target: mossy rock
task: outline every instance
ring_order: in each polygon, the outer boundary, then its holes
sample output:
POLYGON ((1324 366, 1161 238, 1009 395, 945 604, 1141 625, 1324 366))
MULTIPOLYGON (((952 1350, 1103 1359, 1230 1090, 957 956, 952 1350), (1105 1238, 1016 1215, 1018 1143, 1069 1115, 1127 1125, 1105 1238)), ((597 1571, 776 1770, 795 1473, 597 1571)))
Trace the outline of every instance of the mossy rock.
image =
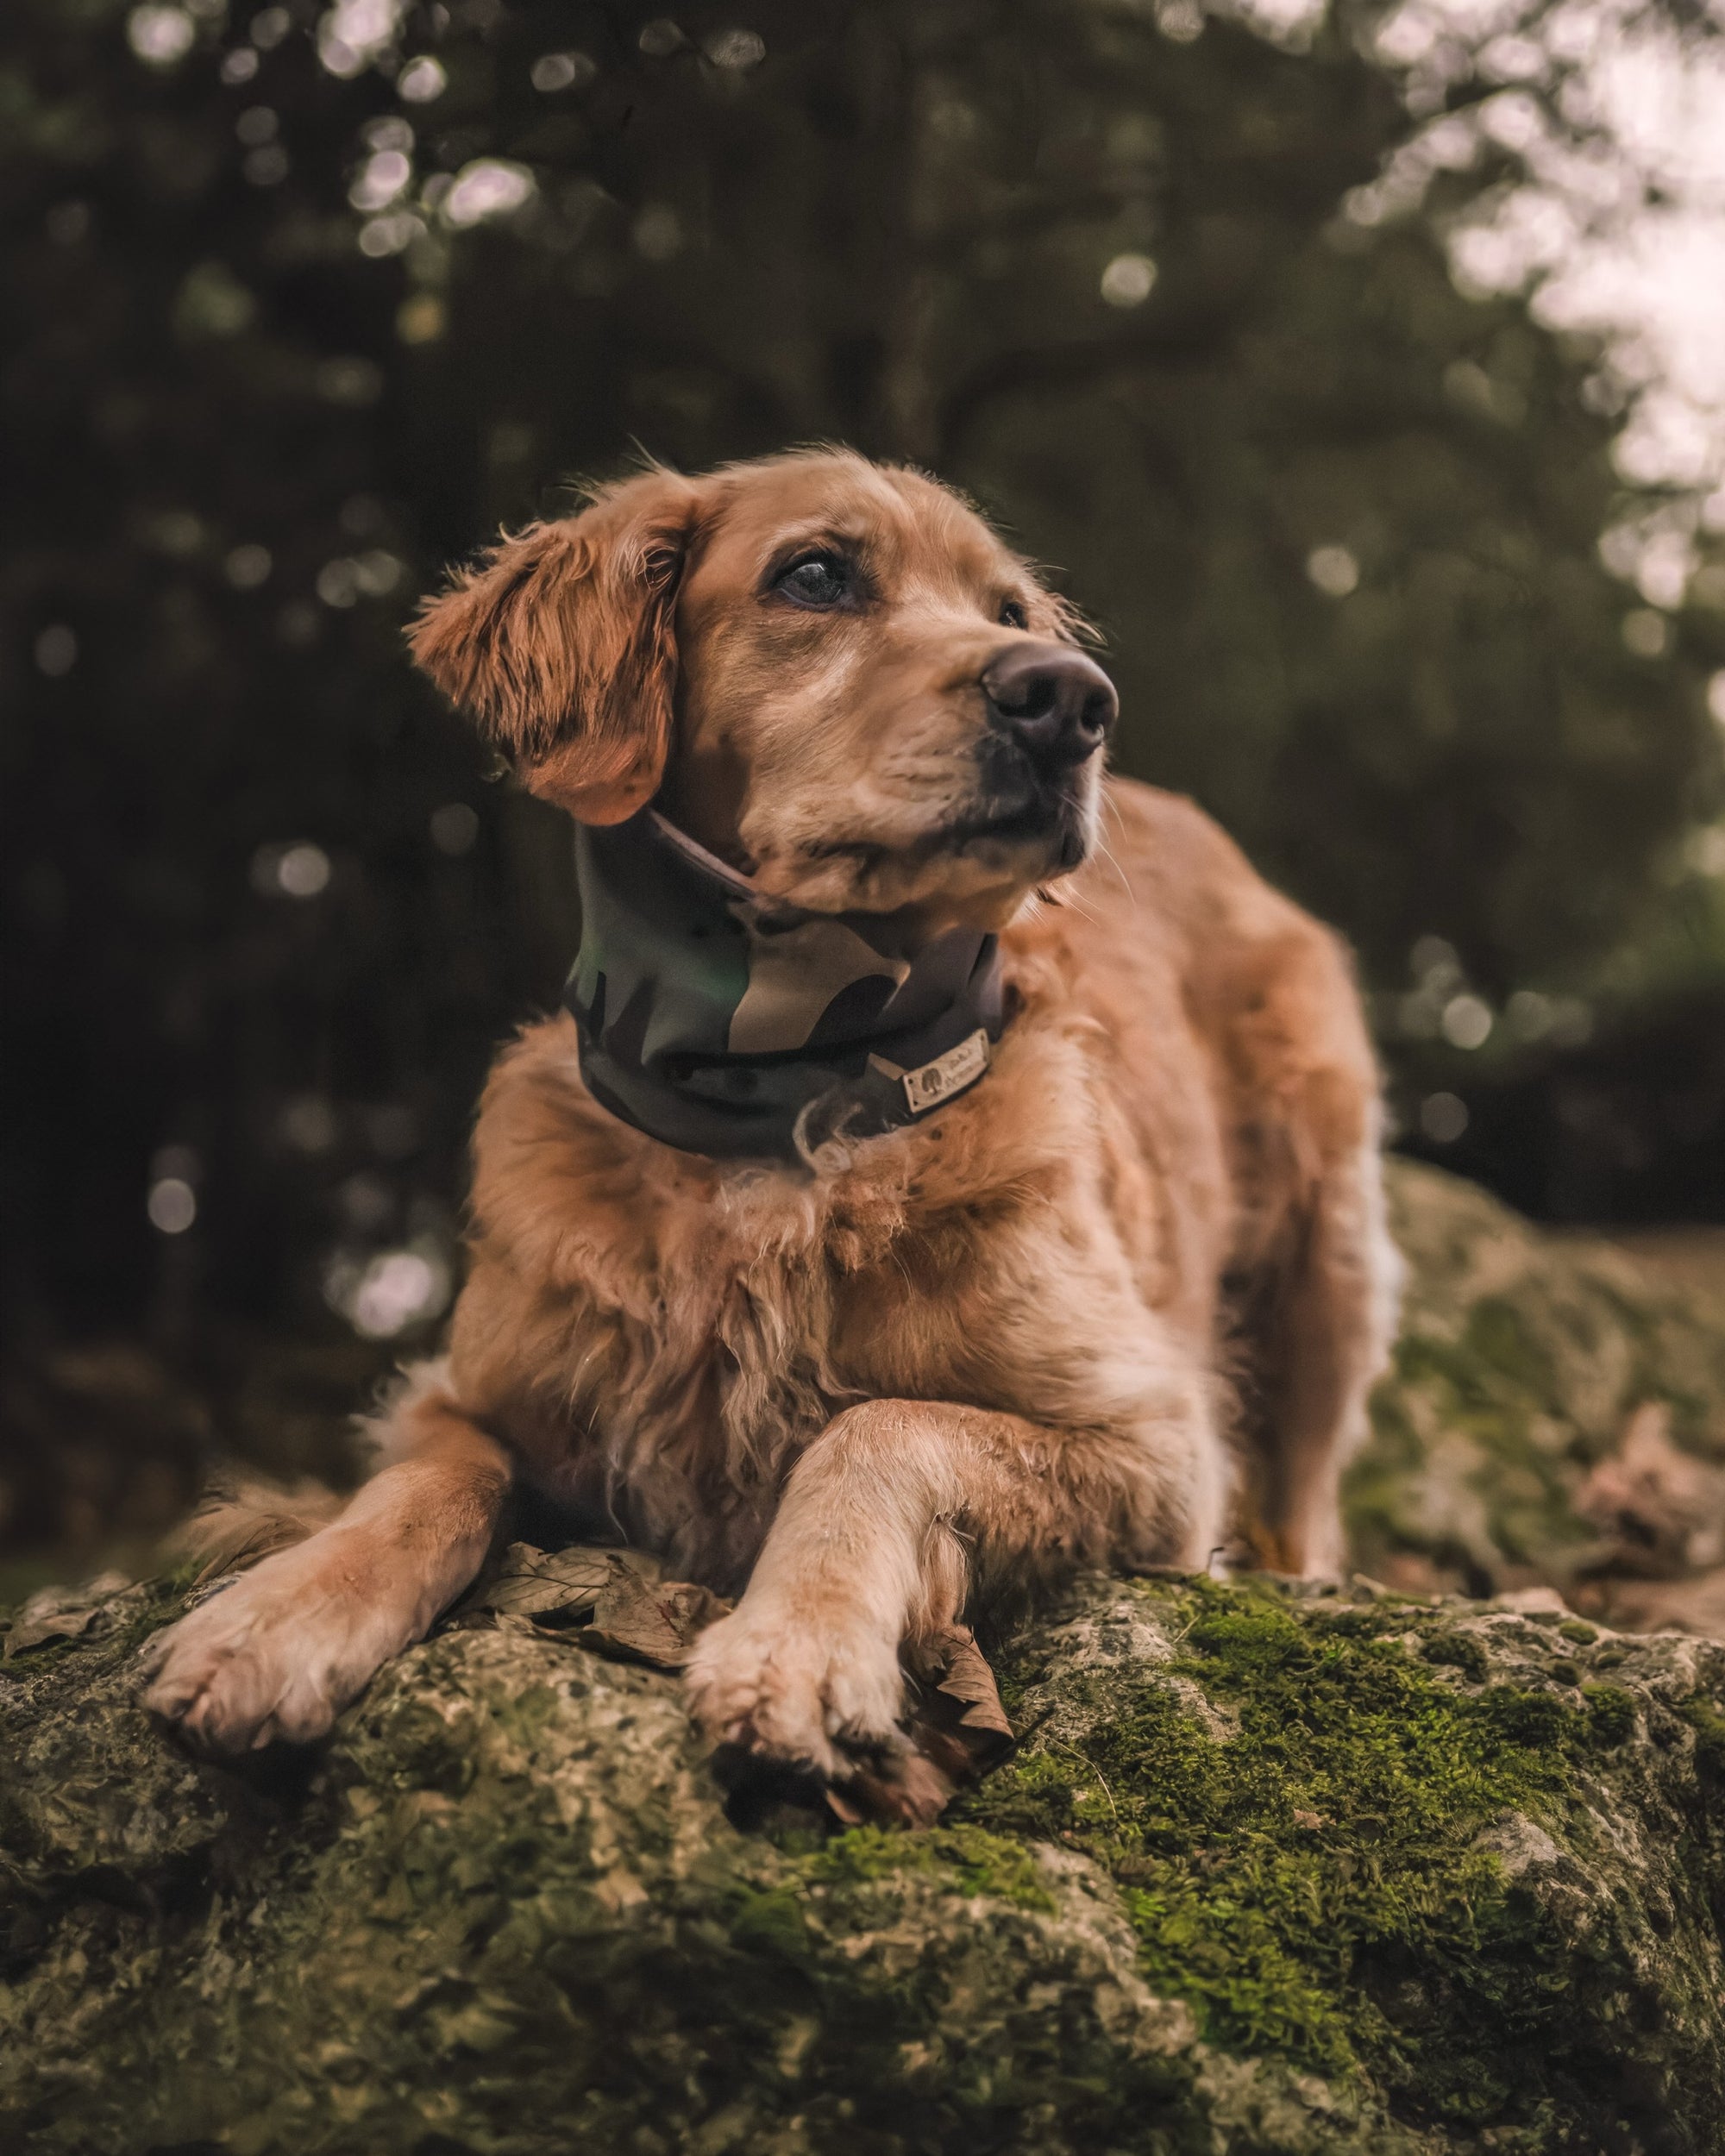
MULTIPOLYGON (((185 1761, 135 1707, 140 1651, 184 1604, 183 1583, 104 1582, 14 1632, 0 1675, 0 2145, 56 2156, 520 2156, 932 2155, 950 2151, 1271 2156, 1711 2156, 1725 2113, 1725 1647, 1458 1601, 1184 1580, 1089 1582, 996 1655, 1020 1747, 932 1833, 733 1826, 668 1677, 605 1661, 520 1618, 443 1632, 385 1671, 318 1754, 228 1771, 185 1761)), ((1392 1163, 1392 1217, 1411 1269, 1404 1330, 1347 1495, 1357 1561, 1392 1579, 1492 1590, 1544 1578, 1575 1592, 1603 1555, 1583 1488, 1650 1401, 1686 1457, 1725 1459, 1725 1336, 1616 1250, 1541 1235, 1479 1192, 1432 1170, 1392 1163)))
POLYGON ((1591 1470, 1619 1445, 1637 1408, 1657 1403, 1674 1447, 1700 1460, 1725 1463, 1725 1330, 1713 1315, 1609 1243, 1540 1231, 1476 1187, 1429 1168, 1393 1159, 1388 1165, 1392 1231, 1409 1264, 1402 1323, 1391 1371, 1374 1396, 1371 1438, 1350 1470, 1344 1498, 1354 1563, 1394 1583, 1454 1589, 1482 1595, 1544 1580, 1566 1590, 1591 1574, 1621 1570, 1624 1551, 1602 1540, 1600 1525, 1577 1505, 1591 1470))
POLYGON ((998 1656, 1020 1749, 932 1833, 732 1826, 668 1676, 607 1662, 520 1619, 442 1633, 386 1670, 316 1758, 236 1774, 185 1762, 132 1705, 141 1642, 182 1605, 171 1584, 102 1590, 75 1633, 16 1652, 0 1677, 0 2145, 47 2156, 459 2156, 673 2155, 933 2156, 941 2152, 1477 2155, 1703 2156, 1725 2115, 1724 1648, 1674 1637, 1640 1640, 1478 1607, 1186 1580, 1088 1581, 998 1656))

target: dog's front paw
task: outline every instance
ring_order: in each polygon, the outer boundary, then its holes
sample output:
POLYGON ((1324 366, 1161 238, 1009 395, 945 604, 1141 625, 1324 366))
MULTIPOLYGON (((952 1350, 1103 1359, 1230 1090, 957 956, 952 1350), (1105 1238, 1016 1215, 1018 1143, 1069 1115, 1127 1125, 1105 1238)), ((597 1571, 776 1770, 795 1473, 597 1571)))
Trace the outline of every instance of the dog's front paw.
POLYGON ((152 1658, 153 1673, 141 1703, 201 1751, 230 1754, 257 1749, 273 1741, 306 1742, 323 1735, 398 1642, 379 1639, 378 1614, 329 1562, 315 1541, 277 1554, 215 1593, 161 1636, 152 1658))
POLYGON ((895 1643, 855 1624, 812 1625, 766 1608, 753 1609, 746 1599, 741 1608, 700 1634, 686 1670, 691 1705, 698 1723, 714 1743, 742 1745, 753 1753, 843 1781, 855 1771, 857 1755, 899 1749, 904 1741, 899 1726, 904 1689, 895 1643))

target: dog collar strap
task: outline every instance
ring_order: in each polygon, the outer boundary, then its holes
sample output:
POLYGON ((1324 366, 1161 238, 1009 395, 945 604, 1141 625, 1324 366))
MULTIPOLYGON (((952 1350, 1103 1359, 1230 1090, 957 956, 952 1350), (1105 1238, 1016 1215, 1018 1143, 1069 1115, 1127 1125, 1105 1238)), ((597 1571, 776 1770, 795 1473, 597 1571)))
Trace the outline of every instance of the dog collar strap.
POLYGON ((985 1073, 1003 1020, 998 939, 976 931, 954 930, 914 949, 898 950, 878 917, 815 913, 774 901, 650 808, 618 826, 577 828, 576 862, 582 909, 582 941, 563 1000, 578 1024, 583 1076, 594 1098, 624 1121, 677 1149, 718 1157, 807 1158, 827 1139, 875 1137, 909 1125, 970 1088, 985 1073))

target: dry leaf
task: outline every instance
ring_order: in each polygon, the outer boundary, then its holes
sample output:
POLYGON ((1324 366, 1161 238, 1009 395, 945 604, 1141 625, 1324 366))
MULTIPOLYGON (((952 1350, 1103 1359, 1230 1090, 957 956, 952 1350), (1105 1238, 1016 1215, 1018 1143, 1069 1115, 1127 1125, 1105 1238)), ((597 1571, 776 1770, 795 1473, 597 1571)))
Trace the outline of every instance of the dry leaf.
POLYGON ((840 1786, 829 1786, 824 1794, 828 1810, 843 1824, 852 1827, 875 1821, 925 1828, 938 1820, 957 1792, 959 1783, 921 1751, 908 1747, 873 1767, 861 1768, 853 1779, 840 1786))
POLYGON ((4 1635, 3 1650, 6 1658, 53 1641, 83 1638, 95 1625, 99 1631, 107 1628, 97 1622, 106 1617, 112 1588, 106 1578, 84 1589, 44 1589, 28 1599, 4 1635))
POLYGON ((681 1669, 699 1632, 727 1611, 731 1605, 703 1587, 687 1583, 652 1582, 620 1569, 597 1600, 592 1622, 581 1636, 581 1645, 598 1653, 667 1670, 681 1669))
POLYGON ((502 1626, 525 1624, 555 1631, 580 1626, 580 1644, 599 1653, 668 1670, 680 1670, 698 1633, 731 1607, 702 1586, 660 1580, 658 1560, 645 1552, 612 1546, 577 1545, 551 1553, 524 1542, 509 1545, 494 1572, 480 1583, 451 1614, 456 1627, 491 1622, 502 1626))
POLYGON ((480 1583, 463 1601, 458 1614, 484 1613, 573 1623, 594 1612, 607 1588, 618 1577, 633 1579, 656 1570, 656 1561, 644 1553, 607 1547, 579 1545, 550 1553, 523 1542, 509 1545, 496 1572, 480 1583))
POLYGON ((1013 1732, 1003 1708, 992 1670, 967 1626, 955 1626, 946 1633, 940 1650, 945 1664, 928 1703, 941 1727, 955 1729, 982 1770, 995 1763, 1013 1743, 1013 1732))
POLYGON ((904 1750, 860 1763, 852 1778, 825 1792, 828 1809, 845 1825, 856 1825, 873 1819, 924 1827, 934 1822, 961 1789, 979 1778, 1002 1758, 1015 1740, 990 1667, 968 1627, 954 1626, 916 1655, 913 1674, 921 1677, 924 1689, 908 1723, 908 1742, 904 1750))

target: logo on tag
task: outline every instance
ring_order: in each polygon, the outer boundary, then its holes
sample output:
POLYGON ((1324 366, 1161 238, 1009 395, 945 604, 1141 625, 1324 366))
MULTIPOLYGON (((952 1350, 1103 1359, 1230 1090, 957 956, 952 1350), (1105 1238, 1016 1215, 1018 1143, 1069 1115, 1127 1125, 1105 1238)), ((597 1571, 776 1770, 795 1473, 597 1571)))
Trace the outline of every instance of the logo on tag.
POLYGON ((902 1074, 902 1081, 912 1115, 919 1116, 973 1085, 988 1069, 991 1054, 987 1031, 980 1028, 951 1050, 922 1067, 902 1074))

